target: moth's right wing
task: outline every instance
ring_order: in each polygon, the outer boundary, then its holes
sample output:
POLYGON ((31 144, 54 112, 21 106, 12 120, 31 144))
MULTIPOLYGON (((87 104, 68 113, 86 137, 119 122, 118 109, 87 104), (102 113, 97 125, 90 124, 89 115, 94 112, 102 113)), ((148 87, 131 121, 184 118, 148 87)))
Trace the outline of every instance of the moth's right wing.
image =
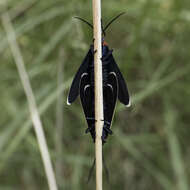
POLYGON ((79 94, 79 88, 81 79, 83 75, 83 74, 87 73, 88 66, 91 62, 93 59, 93 57, 91 49, 90 49, 87 54, 83 62, 79 68, 72 82, 72 83, 68 96, 67 100, 67 104, 69 105, 73 102, 74 102, 77 97, 79 94))
POLYGON ((102 138, 104 144, 106 141, 106 137, 107 139, 108 134, 112 134, 111 127, 113 117, 115 109, 117 97, 118 97, 118 83, 116 74, 114 72, 110 72, 108 76, 108 82, 106 86, 104 86, 103 97, 104 97, 103 102, 104 100, 104 122, 102 138))
POLYGON ((110 72, 108 76, 108 82, 107 86, 104 87, 104 94, 103 92, 104 98, 104 120, 110 123, 110 128, 111 126, 111 125, 115 109, 117 97, 118 97, 118 83, 116 74, 114 72, 110 72))
POLYGON ((109 71, 111 72, 115 72, 116 76, 117 74, 118 88, 118 98, 122 104, 123 103, 125 106, 129 107, 130 105, 130 98, 128 90, 127 85, 121 72, 114 59, 113 55, 111 55, 109 59, 110 63, 109 65, 110 67, 109 71))

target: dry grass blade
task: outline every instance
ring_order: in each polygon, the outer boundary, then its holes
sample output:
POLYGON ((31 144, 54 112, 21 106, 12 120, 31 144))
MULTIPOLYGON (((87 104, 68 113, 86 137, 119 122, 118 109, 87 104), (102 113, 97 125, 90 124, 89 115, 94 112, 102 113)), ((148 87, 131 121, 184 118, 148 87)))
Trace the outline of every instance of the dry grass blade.
POLYGON ((52 166, 49 153, 48 151, 47 144, 45 138, 41 121, 39 115, 35 100, 31 86, 29 80, 27 73, 25 69, 23 58, 21 54, 20 50, 16 41, 15 33, 11 22, 9 14, 6 11, 2 16, 2 22, 7 34, 8 41, 15 61, 24 90, 28 101, 31 117, 36 134, 43 162, 48 181, 49 187, 52 190, 57 190, 57 186, 56 184, 55 177, 52 166))

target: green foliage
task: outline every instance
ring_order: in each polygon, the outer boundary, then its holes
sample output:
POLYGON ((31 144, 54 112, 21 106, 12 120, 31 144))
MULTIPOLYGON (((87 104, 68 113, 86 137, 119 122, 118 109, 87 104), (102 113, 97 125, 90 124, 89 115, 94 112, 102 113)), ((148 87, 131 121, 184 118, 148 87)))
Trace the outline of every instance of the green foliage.
MULTIPOLYGON (((109 138, 104 148, 104 156, 110 171, 110 185, 104 177, 104 189, 157 190, 188 190, 189 186, 188 178, 190 177, 189 164, 190 129, 188 128, 190 121, 190 86, 190 67, 189 63, 190 57, 189 51, 190 47, 190 15, 189 11, 190 5, 189 0, 112 0, 104 1, 102 3, 102 16, 104 23, 108 22, 111 18, 121 12, 126 11, 125 15, 116 22, 108 29, 106 39, 110 47, 114 49, 114 55, 121 70, 127 81, 132 100, 132 106, 128 109, 119 103, 117 107, 112 128, 114 135, 109 138)), ((94 178, 87 186, 86 181, 89 169, 93 161, 94 155, 94 145, 89 135, 85 135, 84 131, 87 126, 79 100, 70 107, 66 105, 66 97, 71 81, 87 51, 92 40, 92 31, 84 24, 75 20, 72 16, 80 16, 92 22, 92 14, 91 1, 84 0, 80 1, 74 0, 69 1, 51 0, 38 1, 34 0, 8 0, 8 8, 17 37, 17 41, 20 47, 32 85, 43 123, 54 166, 55 166, 60 189, 95 189, 95 182, 94 178), (61 83, 56 83, 59 72, 63 77, 61 83), (63 103, 59 104, 56 100, 61 97, 63 103), (61 64, 64 71, 59 70, 61 64), (61 127, 55 127, 58 122, 61 127), (59 112, 63 113, 61 118, 59 112)), ((6 34, 2 24, 0 22, 0 54, 1 58, 0 69, 0 105, 1 109, 0 120, 0 189, 6 190, 11 189, 44 189, 48 188, 38 146, 29 115, 27 102, 11 52, 6 38, 6 34)))

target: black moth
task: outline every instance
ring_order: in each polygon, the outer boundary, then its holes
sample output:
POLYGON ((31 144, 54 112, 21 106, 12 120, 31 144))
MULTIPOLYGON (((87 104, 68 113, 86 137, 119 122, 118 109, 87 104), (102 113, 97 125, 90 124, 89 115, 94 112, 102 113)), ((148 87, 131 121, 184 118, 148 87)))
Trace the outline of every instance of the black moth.
MULTIPOLYGON (((112 54, 112 50, 110 50, 108 46, 102 37, 102 56, 103 90, 103 100, 104 118, 104 122, 102 136, 102 142, 105 143, 108 136, 108 134, 112 134, 111 127, 112 120, 115 108, 117 96, 121 103, 123 103, 126 107, 130 106, 129 94, 127 88, 125 81, 116 63, 112 54)), ((95 53, 93 44, 91 45, 89 50, 87 54, 77 72, 74 78, 68 95, 67 104, 69 105, 74 102, 80 92, 80 97, 85 116, 88 124, 88 128, 86 129, 86 133, 90 132, 93 139, 95 142, 95 116, 94 93, 94 53, 95 53)), ((125 13, 121 13, 113 19, 107 24, 105 28, 102 27, 102 33, 105 37, 105 32, 109 25, 120 16, 125 13)), ((86 23, 93 28, 91 24, 82 18, 76 17, 86 23)))

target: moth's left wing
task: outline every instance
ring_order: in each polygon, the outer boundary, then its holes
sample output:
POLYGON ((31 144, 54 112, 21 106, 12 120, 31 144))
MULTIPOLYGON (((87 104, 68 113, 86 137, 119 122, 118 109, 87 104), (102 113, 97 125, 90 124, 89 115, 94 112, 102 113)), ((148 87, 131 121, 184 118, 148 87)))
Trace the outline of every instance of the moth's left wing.
POLYGON ((80 96, 81 102, 85 116, 88 126, 88 130, 87 128, 86 132, 90 132, 93 139, 95 142, 95 121, 94 104, 94 89, 92 85, 91 87, 90 81, 90 77, 87 73, 82 76, 80 86, 80 96))
POLYGON ((87 71, 88 67, 88 66, 91 62, 93 59, 93 57, 91 49, 90 49, 87 54, 84 60, 83 61, 83 62, 79 68, 73 80, 68 96, 67 100, 67 104, 70 105, 74 100, 75 102, 75 100, 79 94, 79 89, 81 78, 87 71))

